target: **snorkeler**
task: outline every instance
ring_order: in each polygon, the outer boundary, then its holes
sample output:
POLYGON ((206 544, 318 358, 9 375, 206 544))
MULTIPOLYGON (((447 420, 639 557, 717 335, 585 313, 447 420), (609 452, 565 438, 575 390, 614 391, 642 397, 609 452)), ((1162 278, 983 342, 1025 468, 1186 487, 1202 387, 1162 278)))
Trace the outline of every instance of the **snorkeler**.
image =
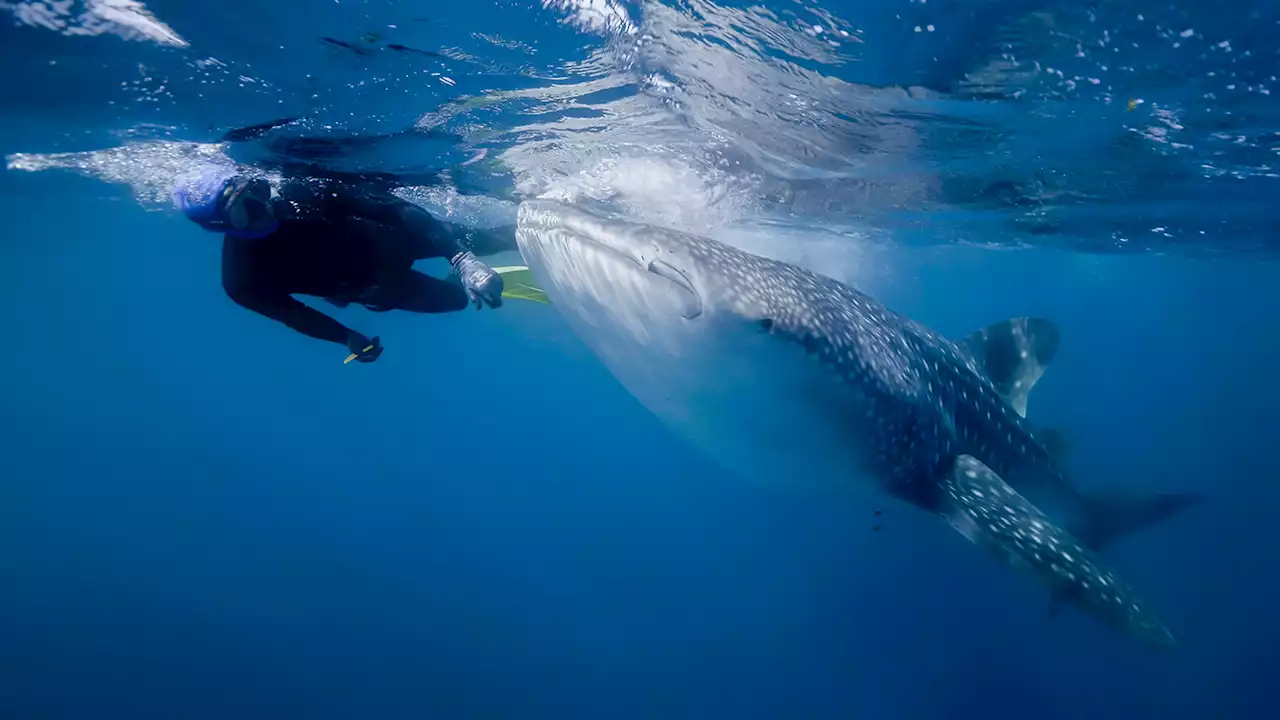
POLYGON ((369 338, 293 297, 294 293, 319 297, 341 308, 355 301, 373 311, 402 310, 421 313, 455 312, 474 305, 502 306, 503 278, 476 257, 516 249, 513 228, 468 230, 433 217, 430 213, 372 183, 312 178, 288 178, 274 183, 231 162, 208 163, 176 182, 172 200, 185 216, 207 230, 223 233, 222 285, 232 301, 306 335, 342 345, 360 362, 374 362, 383 351, 378 337, 369 338), (411 268, 415 260, 446 257, 462 283, 426 275, 411 268))

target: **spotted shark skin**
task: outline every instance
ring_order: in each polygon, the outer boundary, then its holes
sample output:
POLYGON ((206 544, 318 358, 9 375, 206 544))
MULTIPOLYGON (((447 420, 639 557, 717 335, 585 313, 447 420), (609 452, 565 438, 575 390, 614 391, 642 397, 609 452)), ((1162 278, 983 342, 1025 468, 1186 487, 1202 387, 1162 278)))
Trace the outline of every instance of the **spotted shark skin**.
POLYGON ((552 202, 524 202, 518 211, 517 238, 522 254, 570 325, 631 393, 675 430, 735 472, 755 480, 891 496, 942 517, 961 534, 1008 565, 1040 579, 1054 598, 1067 600, 1127 634, 1156 645, 1172 645, 1173 637, 1157 616, 1100 560, 1095 547, 1118 535, 1165 518, 1197 501, 1184 493, 1124 502, 1116 513, 1076 491, 1026 417, 1026 397, 1057 348, 1057 329, 1047 321, 1027 317, 999 323, 955 343, 845 284, 792 265, 753 255, 713 240, 656 227, 614 220, 552 202))
POLYGON ((1109 623, 1143 639, 1162 645, 1174 643, 1172 635, 1138 600, 1135 593, 1086 546, 1066 531, 1054 524, 985 465, 970 455, 960 455, 950 475, 942 480, 943 497, 937 508, 940 514, 964 536, 1011 566, 1040 578, 1053 593, 1069 592, 1091 613, 1109 623))

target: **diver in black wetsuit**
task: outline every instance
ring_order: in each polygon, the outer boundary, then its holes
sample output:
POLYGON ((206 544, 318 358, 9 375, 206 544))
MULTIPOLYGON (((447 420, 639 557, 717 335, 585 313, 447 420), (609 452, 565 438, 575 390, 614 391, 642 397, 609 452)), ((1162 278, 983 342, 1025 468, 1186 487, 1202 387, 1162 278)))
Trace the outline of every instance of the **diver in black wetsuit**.
POLYGON ((354 301, 376 312, 396 309, 424 313, 455 312, 471 304, 501 306, 502 277, 475 257, 516 249, 513 228, 468 231, 437 219, 423 209, 371 183, 291 177, 275 184, 232 163, 209 163, 175 184, 173 202, 187 217, 208 230, 224 233, 221 280, 228 296, 239 305, 280 322, 305 335, 343 345, 361 362, 374 362, 383 351, 378 338, 370 339, 292 297, 293 293, 320 297, 342 308, 354 301), (430 277, 411 268, 416 259, 448 258, 462 283, 430 277))

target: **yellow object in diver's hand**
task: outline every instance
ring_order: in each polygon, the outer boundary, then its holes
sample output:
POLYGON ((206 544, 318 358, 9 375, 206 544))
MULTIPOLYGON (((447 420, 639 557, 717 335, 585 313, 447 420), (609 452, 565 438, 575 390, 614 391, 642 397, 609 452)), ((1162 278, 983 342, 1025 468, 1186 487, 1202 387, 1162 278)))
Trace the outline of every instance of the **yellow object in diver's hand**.
POLYGON ((525 300, 545 304, 551 304, 550 298, 538 287, 531 271, 525 266, 505 266, 492 268, 503 278, 504 284, 503 298, 525 300))
MULTIPOLYGON (((345 364, 347 364, 354 360, 358 357, 358 353, 352 353, 345 358, 343 362, 345 364)), ((374 346, 371 344, 365 348, 361 351, 366 353, 372 350, 374 346)))

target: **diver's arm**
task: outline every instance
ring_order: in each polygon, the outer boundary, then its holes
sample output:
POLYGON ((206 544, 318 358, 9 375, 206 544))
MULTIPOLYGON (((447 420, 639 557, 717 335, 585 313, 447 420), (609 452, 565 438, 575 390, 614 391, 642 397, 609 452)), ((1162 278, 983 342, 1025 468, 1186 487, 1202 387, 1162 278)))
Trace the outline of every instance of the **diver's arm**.
POLYGON ((509 225, 487 228, 479 228, 464 230, 455 225, 452 230, 464 239, 460 243, 480 257, 497 254, 501 252, 518 252, 518 246, 516 240, 516 225, 509 225))
POLYGON ((224 288, 231 299, 239 305, 283 324, 307 336, 345 346, 352 332, 341 323, 285 293, 256 290, 246 284, 224 283, 224 288))
POLYGON ((452 261, 459 254, 469 249, 465 242, 466 235, 459 226, 439 219, 423 209, 414 206, 406 211, 404 221, 420 237, 426 240, 434 250, 435 255, 452 261))
MULTIPOLYGON (((418 257, 440 257, 451 260, 460 253, 474 249, 468 239, 468 232, 475 234, 494 231, 470 231, 462 226, 441 220, 425 209, 413 203, 381 190, 343 184, 336 184, 331 187, 326 200, 333 203, 343 214, 369 220, 388 227, 397 228, 408 232, 410 236, 428 244, 431 252, 419 252, 418 257)), ((501 244, 514 250, 514 227, 510 227, 510 240, 501 244)), ((492 254, 476 250, 477 254, 492 254)))
POLYGON ((475 228, 438 219, 422 208, 414 206, 406 210, 403 222, 418 236, 424 238, 435 251, 434 256, 446 258, 452 262, 461 253, 469 251, 477 256, 487 256, 509 251, 516 251, 515 226, 511 225, 489 228, 475 228))

